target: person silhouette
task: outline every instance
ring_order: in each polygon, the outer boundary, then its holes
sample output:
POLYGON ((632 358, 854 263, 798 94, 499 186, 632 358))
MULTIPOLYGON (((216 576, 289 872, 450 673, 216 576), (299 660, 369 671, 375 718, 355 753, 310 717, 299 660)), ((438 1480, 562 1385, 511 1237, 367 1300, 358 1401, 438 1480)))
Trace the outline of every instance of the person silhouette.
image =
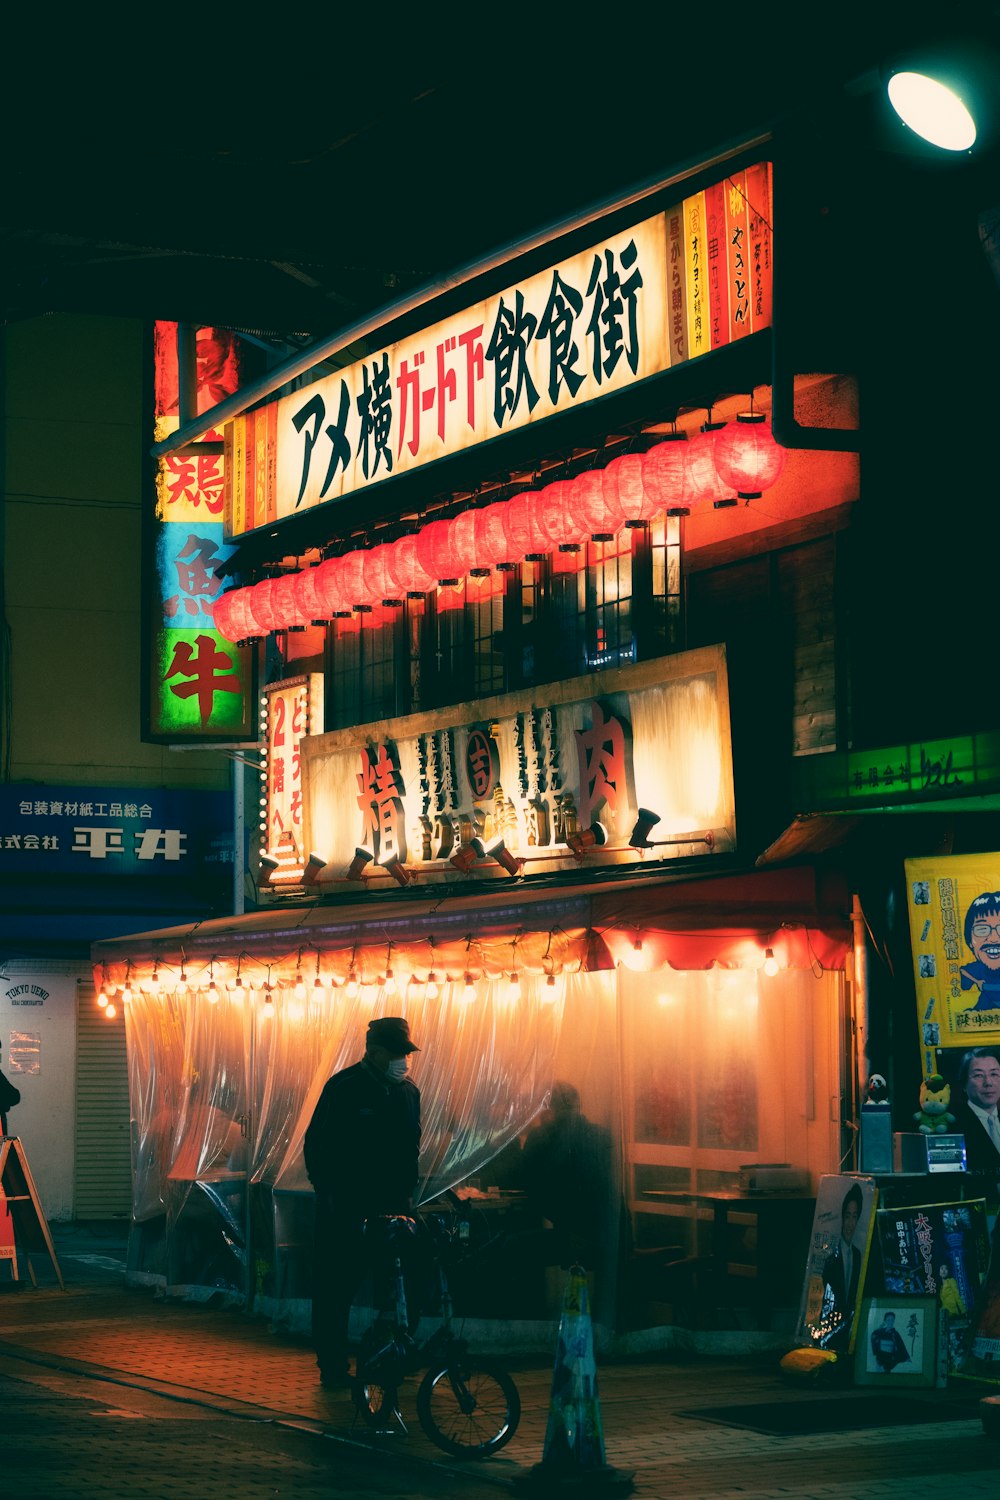
MULTIPOLYGON (((0 1069, 0 1133, 5 1138, 8 1133, 7 1111, 17 1105, 21 1098, 20 1092, 9 1080, 0 1069)), ((2 1062, 2 1043, 0 1043, 0 1062, 2 1062)))

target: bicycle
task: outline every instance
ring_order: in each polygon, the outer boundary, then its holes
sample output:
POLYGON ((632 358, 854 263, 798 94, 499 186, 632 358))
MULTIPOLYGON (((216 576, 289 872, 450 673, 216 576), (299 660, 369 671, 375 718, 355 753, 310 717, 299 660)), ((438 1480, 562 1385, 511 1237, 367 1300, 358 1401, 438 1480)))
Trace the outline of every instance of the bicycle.
POLYGON ((469 1220, 457 1195, 449 1194, 458 1214, 435 1214, 424 1217, 423 1225, 430 1238, 440 1297, 441 1324, 426 1341, 418 1342, 410 1335, 403 1267, 405 1241, 421 1232, 414 1218, 387 1216, 365 1225, 383 1236, 383 1248, 393 1252, 384 1306, 362 1338, 351 1392, 357 1412, 376 1432, 409 1431, 400 1411, 399 1388, 406 1377, 427 1366, 416 1396, 417 1417, 426 1436, 446 1453, 466 1459, 483 1459, 495 1453, 513 1437, 520 1419, 520 1396, 511 1375, 497 1363, 470 1356, 466 1343, 452 1328, 454 1306, 444 1262, 450 1255, 468 1249, 469 1220))

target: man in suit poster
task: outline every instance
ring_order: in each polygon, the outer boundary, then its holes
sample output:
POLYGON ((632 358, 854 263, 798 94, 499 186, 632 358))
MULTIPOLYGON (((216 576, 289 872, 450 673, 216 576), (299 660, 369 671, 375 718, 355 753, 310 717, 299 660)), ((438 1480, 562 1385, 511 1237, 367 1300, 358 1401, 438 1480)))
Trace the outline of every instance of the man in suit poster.
POLYGON ((983 1186, 986 1197, 996 1200, 996 1182, 1000 1175, 1000 1120, 997 1113, 1000 1100, 1000 1046, 979 1046, 961 1053, 951 1106, 955 1116, 954 1131, 964 1134, 967 1171, 986 1174, 991 1180, 991 1186, 983 1186))
POLYGON ((870 1178, 844 1176, 826 1176, 820 1179, 798 1329, 802 1341, 845 1355, 852 1347, 873 1229, 876 1187, 870 1178))

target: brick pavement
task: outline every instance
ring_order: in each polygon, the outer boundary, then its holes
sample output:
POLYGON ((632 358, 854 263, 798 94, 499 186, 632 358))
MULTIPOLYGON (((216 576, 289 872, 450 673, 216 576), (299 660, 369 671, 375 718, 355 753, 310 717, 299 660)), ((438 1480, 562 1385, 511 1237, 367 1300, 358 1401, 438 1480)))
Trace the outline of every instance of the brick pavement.
MULTIPOLYGON (((777 1372, 776 1356, 715 1359, 672 1355, 600 1366, 601 1405, 609 1465, 635 1471, 637 1494, 674 1500, 739 1496, 743 1500, 860 1500, 860 1496, 908 1497, 937 1483, 960 1484, 963 1500, 998 1495, 1000 1444, 984 1436, 975 1403, 987 1388, 954 1381, 944 1397, 968 1406, 967 1420, 780 1438, 677 1416, 679 1411, 751 1401, 816 1400, 817 1390, 788 1386, 777 1372)), ((379 1441, 355 1424, 350 1400, 320 1391, 311 1352, 305 1340, 231 1309, 169 1301, 145 1289, 128 1288, 110 1267, 91 1280, 75 1280, 72 1257, 61 1256, 67 1290, 47 1285, 0 1290, 0 1358, 5 1371, 113 1385, 124 1408, 145 1397, 171 1402, 173 1406, 264 1421, 409 1458, 442 1471, 471 1467, 453 1464, 421 1434, 414 1412, 415 1381, 404 1391, 403 1414, 413 1418, 408 1436, 379 1441)), ((484 1481, 505 1486, 542 1456, 551 1374, 548 1360, 509 1360, 521 1394, 523 1414, 518 1433, 499 1456, 474 1468, 476 1490, 484 1481)), ((829 1389, 823 1399, 838 1400, 858 1393, 829 1389)))

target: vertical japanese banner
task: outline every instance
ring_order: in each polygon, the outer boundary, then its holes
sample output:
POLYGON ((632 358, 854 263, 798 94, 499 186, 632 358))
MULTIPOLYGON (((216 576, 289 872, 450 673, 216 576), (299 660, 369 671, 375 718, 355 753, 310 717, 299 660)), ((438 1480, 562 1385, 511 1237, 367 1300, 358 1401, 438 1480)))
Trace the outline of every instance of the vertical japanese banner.
POLYGON ((711 349, 711 329, 709 313, 705 193, 692 194, 684 202, 684 227, 686 247, 687 281, 687 303, 689 334, 688 358, 695 358, 711 349))
POLYGON ((725 204, 725 184, 715 183, 704 191, 706 251, 708 279, 710 346, 714 350, 729 341, 729 302, 725 204))
POLYGON ((667 249, 667 323, 671 365, 683 363, 688 357, 687 284, 685 247, 684 207, 682 203, 666 211, 667 249))
MULTIPOLYGON (((191 456, 171 455, 157 462, 155 519, 152 528, 153 569, 147 619, 148 701, 146 731, 151 740, 256 740, 253 706, 254 651, 251 646, 238 647, 221 636, 214 626, 213 605, 225 586, 216 568, 234 549, 225 542, 224 527, 226 453, 191 456)), ((235 337, 223 329, 201 328, 197 336, 197 410, 204 411, 237 389, 239 354, 235 337)), ((167 436, 178 427, 178 374, 175 323, 157 322, 154 331, 154 400, 156 441, 167 436)), ((204 441, 221 441, 221 433, 207 432, 204 441)))
POLYGON ((747 208, 746 171, 732 173, 725 183, 725 209, 727 268, 727 287, 729 307, 729 328, 728 341, 734 341, 750 333, 752 329, 750 310, 751 303, 750 288, 749 218, 747 208))
POLYGON ((271 884, 301 878, 305 858, 303 788, 300 749, 303 737, 323 728, 323 674, 307 674, 269 684, 262 695, 266 768, 262 773, 266 787, 261 833, 261 849, 280 863, 271 884))
POLYGON ((937 1048, 963 1048, 1000 1044, 1000 853, 906 860, 905 864, 907 896, 922 1058, 926 1075, 939 1071, 949 1075, 953 1070, 938 1055, 937 1048))
POLYGON ((771 164, 762 162, 747 167, 746 180, 749 237, 748 244, 748 260, 750 276, 750 301, 751 327, 754 332, 771 325, 772 305, 772 241, 771 164))

